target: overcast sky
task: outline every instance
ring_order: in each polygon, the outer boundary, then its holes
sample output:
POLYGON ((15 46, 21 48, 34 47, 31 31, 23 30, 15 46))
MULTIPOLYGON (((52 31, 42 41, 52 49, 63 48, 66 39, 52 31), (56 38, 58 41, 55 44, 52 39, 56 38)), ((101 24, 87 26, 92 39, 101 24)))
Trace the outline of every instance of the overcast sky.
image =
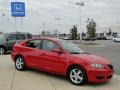
POLYGON ((82 17, 82 31, 84 31, 86 30, 85 25, 86 27, 86 22, 87 18, 91 18, 95 20, 97 24, 97 27, 104 27, 114 25, 120 25, 120 0, 11 0, 12 1, 25 1, 26 5, 26 17, 23 18, 23 25, 22 24, 22 19, 18 17, 15 25, 15 20, 12 16, 11 18, 10 7, 10 0, 5 0, 0 0, 0 31, 9 32, 19 31, 30 32, 35 34, 39 33, 42 29, 53 32, 56 29, 60 31, 58 32, 64 33, 68 33, 70 28, 75 24, 79 24, 80 20, 80 11, 79 7, 75 5, 76 2, 83 1, 85 2, 85 5, 81 8, 82 12, 81 15, 82 13, 81 19, 82 17), (4 13, 6 14, 3 18, 2 13, 4 13), (60 18, 59 20, 55 18, 60 18), (16 29, 18 30, 15 30, 16 29))

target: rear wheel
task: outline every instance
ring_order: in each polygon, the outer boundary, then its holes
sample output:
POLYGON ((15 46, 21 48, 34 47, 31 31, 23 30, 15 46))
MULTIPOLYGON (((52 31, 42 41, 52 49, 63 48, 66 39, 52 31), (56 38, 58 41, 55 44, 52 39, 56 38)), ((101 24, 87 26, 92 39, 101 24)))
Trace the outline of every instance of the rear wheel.
POLYGON ((5 53, 5 49, 2 47, 0 47, 0 55, 3 55, 5 53))
POLYGON ((82 85, 83 85, 87 83, 88 81, 86 73, 83 68, 82 68, 78 66, 74 66, 70 68, 68 72, 68 76, 71 83, 75 85, 79 85, 77 86, 82 85))
POLYGON ((26 69, 26 67, 24 59, 22 56, 18 56, 15 61, 15 66, 17 70, 22 71, 26 69))

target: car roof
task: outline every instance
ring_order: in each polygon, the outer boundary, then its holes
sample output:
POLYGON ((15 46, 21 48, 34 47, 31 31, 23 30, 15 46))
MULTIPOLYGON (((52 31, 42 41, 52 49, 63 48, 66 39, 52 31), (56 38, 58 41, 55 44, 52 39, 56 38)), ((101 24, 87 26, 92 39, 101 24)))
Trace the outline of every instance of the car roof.
POLYGON ((12 32, 9 34, 29 34, 31 33, 25 32, 12 32))
POLYGON ((30 40, 38 39, 42 39, 55 41, 60 41, 61 39, 49 37, 36 37, 38 38, 33 38, 30 40))

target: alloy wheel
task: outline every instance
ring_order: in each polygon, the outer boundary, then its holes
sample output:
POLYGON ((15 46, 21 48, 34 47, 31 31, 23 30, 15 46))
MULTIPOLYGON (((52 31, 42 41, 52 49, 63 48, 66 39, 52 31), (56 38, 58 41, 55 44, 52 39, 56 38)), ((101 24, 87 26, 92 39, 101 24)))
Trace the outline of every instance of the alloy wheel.
POLYGON ((83 80, 83 72, 82 74, 81 70, 77 69, 72 69, 74 70, 71 70, 70 74, 70 78, 72 81, 73 82, 77 84, 82 82, 83 80))
POLYGON ((15 62, 16 69, 21 70, 23 70, 25 67, 24 59, 22 57, 18 57, 15 62))
POLYGON ((71 67, 68 71, 68 77, 71 83, 78 86, 81 85, 83 85, 87 83, 88 82, 88 78, 86 73, 84 69, 82 67, 78 66, 75 66, 71 67))

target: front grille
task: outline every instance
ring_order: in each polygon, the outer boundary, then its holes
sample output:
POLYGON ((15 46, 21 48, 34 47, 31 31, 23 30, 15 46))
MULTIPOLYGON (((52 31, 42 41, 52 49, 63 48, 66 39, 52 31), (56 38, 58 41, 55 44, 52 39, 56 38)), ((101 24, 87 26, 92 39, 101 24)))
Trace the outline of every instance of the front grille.
POLYGON ((113 65, 106 65, 111 69, 113 69, 113 65))
POLYGON ((104 79, 104 77, 102 76, 96 76, 97 79, 104 79))

